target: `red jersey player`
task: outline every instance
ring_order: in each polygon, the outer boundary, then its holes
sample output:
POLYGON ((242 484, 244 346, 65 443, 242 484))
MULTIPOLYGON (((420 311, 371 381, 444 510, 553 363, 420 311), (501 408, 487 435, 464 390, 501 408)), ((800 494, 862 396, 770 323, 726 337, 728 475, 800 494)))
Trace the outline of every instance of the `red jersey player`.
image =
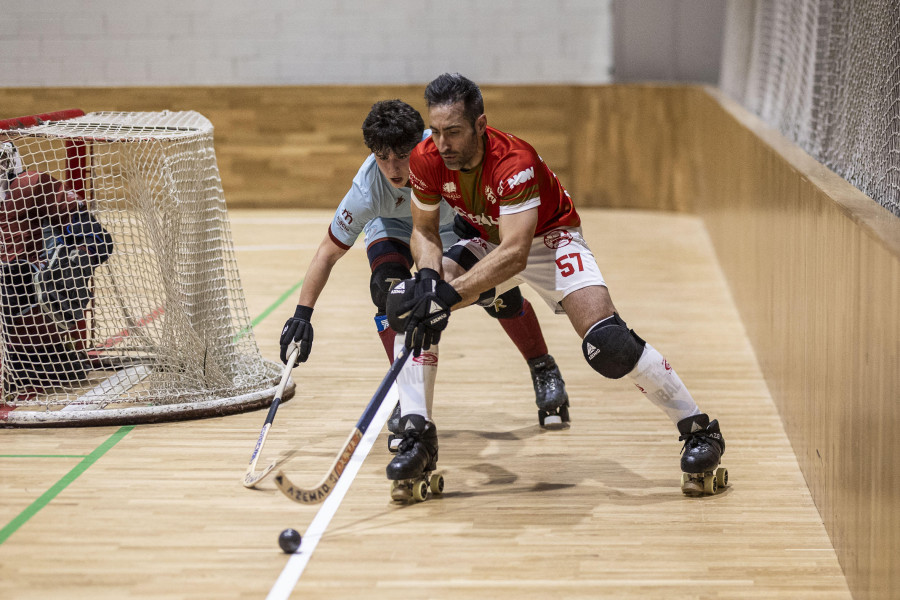
MULTIPOLYGON (((413 148, 428 135, 422 117, 414 108, 399 100, 384 100, 374 104, 362 125, 363 138, 371 153, 360 168, 350 189, 336 210, 331 224, 308 268, 294 316, 286 321, 280 338, 281 360, 286 363, 293 345, 299 345, 299 362, 305 362, 311 352, 313 340, 312 313, 334 265, 363 233, 372 273, 370 281, 371 298, 376 307, 375 323, 390 361, 394 358, 395 333, 387 324, 385 305, 388 291, 392 283, 411 277, 412 256, 408 245, 413 224, 410 210, 409 155, 413 148)), ((548 404, 557 406, 568 401, 564 382, 554 359, 549 353, 533 308, 516 287, 484 306, 487 313, 496 318, 526 360, 530 369, 538 407, 548 404)), ((431 402, 438 355, 433 351, 429 356, 420 357, 402 372, 402 377, 419 382, 421 388, 417 394, 404 394, 388 423, 391 434, 398 434, 402 406, 408 405, 408 412, 426 413, 425 405, 431 402)), ((453 227, 454 213, 445 205, 441 219, 441 241, 447 248, 461 239, 453 227)), ((393 450, 400 441, 393 435, 390 439, 393 450)), ((555 425, 542 420, 542 425, 555 425)))
MULTIPOLYGON (((389 298, 388 309, 394 328, 406 334, 406 344, 416 352, 437 343, 453 309, 473 303, 486 289, 527 282, 556 313, 566 314, 582 341, 582 351, 591 367, 605 377, 616 379, 626 376, 675 423, 685 446, 681 462, 685 493, 711 492, 728 477, 723 468, 715 475, 725 445, 717 423, 702 413, 677 374, 659 352, 628 328, 617 312, 594 257, 582 235, 579 218, 570 197, 553 172, 527 142, 488 126, 479 86, 459 74, 443 74, 429 84, 425 93, 432 136, 415 148, 410 158, 414 226, 410 244, 420 270, 414 278, 397 285, 389 298), (437 236, 437 208, 442 199, 480 231, 483 240, 467 249, 476 254, 474 262, 447 261, 437 236)), ((390 480, 414 477, 421 464, 434 468, 438 436, 430 421, 422 431, 411 431, 406 453, 398 454, 387 468, 390 480)))
POLYGON ((0 313, 5 351, 3 389, 7 394, 24 393, 83 378, 88 368, 87 356, 72 341, 72 333, 83 318, 83 310, 90 300, 89 279, 95 267, 106 261, 112 249, 112 237, 88 211, 82 199, 50 174, 20 170, 7 161, 0 175, 3 179, 0 189, 0 313))

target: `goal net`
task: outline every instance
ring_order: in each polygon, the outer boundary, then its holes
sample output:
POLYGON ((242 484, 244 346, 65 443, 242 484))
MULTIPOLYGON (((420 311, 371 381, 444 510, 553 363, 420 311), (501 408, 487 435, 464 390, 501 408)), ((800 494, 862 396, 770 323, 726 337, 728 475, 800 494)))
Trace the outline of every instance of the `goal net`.
POLYGON ((262 359, 254 337, 240 283, 226 209, 213 146, 213 125, 196 112, 94 113, 85 115, 78 110, 0 121, 0 401, 0 426, 39 426, 154 422, 230 414, 270 404, 283 367, 262 359))
POLYGON ((751 2, 731 0, 728 7, 720 82, 720 88, 821 162, 896 215, 900 217, 900 4, 895 0, 758 0, 751 2))

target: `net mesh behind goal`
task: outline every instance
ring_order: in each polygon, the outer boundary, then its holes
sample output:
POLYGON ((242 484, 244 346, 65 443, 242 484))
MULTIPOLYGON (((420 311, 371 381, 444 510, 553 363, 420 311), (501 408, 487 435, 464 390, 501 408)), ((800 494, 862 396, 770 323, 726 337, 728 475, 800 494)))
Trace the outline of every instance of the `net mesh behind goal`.
POLYGON ((215 157, 212 124, 196 112, 165 112, 151 113, 93 113, 63 120, 12 121, 0 124, 0 166, 0 252, 0 343, 0 425, 30 425, 146 422, 225 414, 263 406, 271 400, 282 368, 261 358, 253 335, 238 274, 222 188, 215 157))
POLYGON ((893 213, 900 216, 900 4, 894 0, 759 0, 748 2, 734 0, 729 3, 720 84, 722 89, 813 156, 893 213))

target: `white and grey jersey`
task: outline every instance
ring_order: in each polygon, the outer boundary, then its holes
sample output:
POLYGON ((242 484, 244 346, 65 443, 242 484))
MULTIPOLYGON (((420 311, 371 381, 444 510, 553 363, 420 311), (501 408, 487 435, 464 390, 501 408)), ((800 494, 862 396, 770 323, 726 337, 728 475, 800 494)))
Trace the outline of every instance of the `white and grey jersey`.
MULTIPOLYGON (((346 249, 351 247, 369 222, 377 218, 403 221, 407 222, 411 231, 412 221, 410 205, 411 199, 411 187, 394 188, 377 166, 374 154, 370 154, 354 177, 352 185, 335 212, 329 231, 331 239, 340 246, 346 249)), ((453 224, 454 211, 445 203, 441 203, 441 225, 453 224)), ((430 136, 430 131, 426 130, 423 140, 430 136)), ((410 241, 407 234, 405 241, 410 241)))

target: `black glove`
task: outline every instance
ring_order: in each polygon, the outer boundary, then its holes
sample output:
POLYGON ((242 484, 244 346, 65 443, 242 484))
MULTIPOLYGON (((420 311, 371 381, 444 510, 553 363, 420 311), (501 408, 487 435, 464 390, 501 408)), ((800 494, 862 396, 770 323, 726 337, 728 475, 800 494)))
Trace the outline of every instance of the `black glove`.
POLYGON ((90 255, 92 265, 96 267, 107 261, 114 249, 114 244, 112 236, 102 225, 97 218, 86 209, 81 209, 73 215, 69 224, 63 228, 63 239, 66 244, 85 248, 90 255))
POLYGON ((310 320, 314 309, 303 305, 297 305, 294 316, 288 319, 284 325, 280 339, 281 352, 280 359, 286 365, 292 349, 293 342, 298 342, 300 350, 296 361, 292 368, 308 359, 312 345, 314 332, 310 320))
POLYGON ((453 231, 460 239, 470 239, 482 236, 481 235, 480 231, 466 219, 460 215, 456 213, 453 223, 453 231))
POLYGON ((84 318, 84 309, 91 300, 90 279, 93 272, 90 255, 83 249, 66 246, 59 246, 47 264, 37 275, 36 282, 39 293, 39 300, 57 321, 73 324, 84 318))
POLYGON ((405 335, 405 345, 412 350, 415 357, 419 356, 422 350, 427 350, 434 344, 439 343, 442 331, 446 328, 450 315, 451 307, 462 300, 460 296, 451 285, 440 279, 436 271, 427 268, 420 270, 416 273, 414 303, 406 320, 405 335))

